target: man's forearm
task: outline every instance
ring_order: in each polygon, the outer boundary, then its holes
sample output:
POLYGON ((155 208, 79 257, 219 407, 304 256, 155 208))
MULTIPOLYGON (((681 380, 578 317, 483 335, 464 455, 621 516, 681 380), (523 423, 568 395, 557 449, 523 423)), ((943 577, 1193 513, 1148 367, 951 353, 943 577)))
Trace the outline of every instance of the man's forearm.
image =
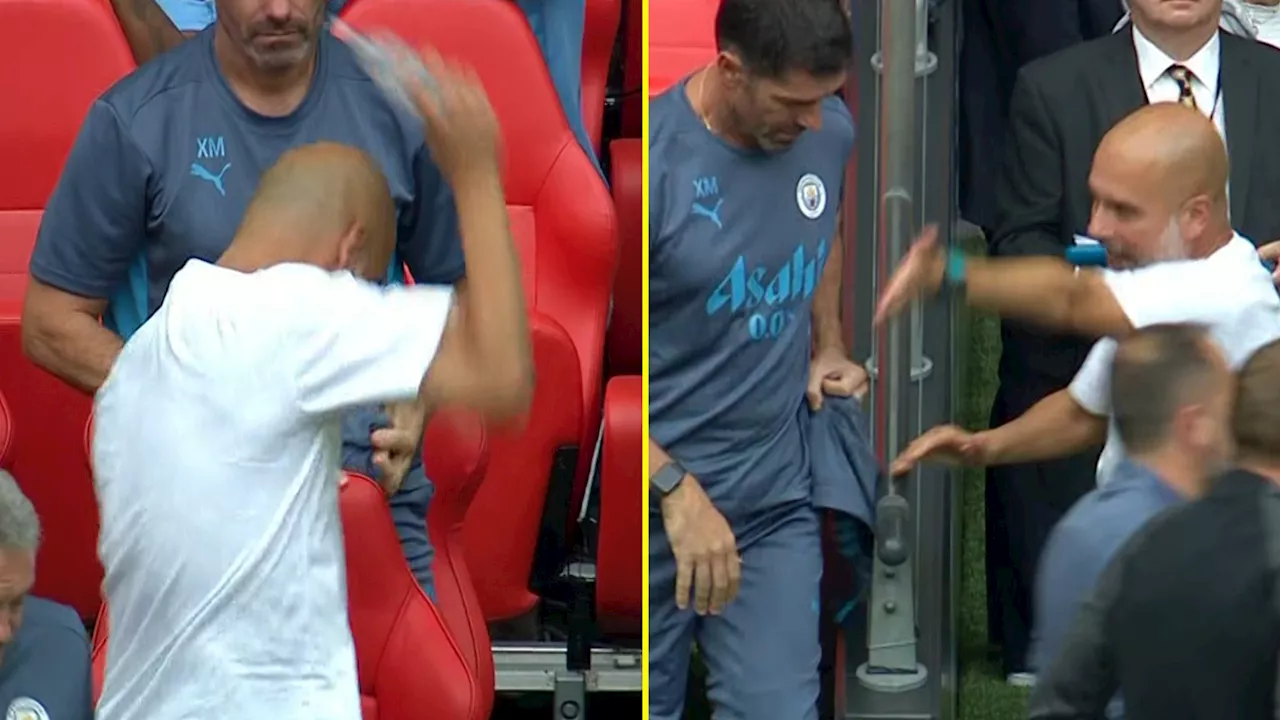
POLYGON ((843 257, 843 243, 839 232, 834 240, 815 293, 812 314, 812 353, 816 355, 821 351, 834 349, 844 353, 843 329, 841 321, 841 292, 843 257))
POLYGON ((990 258, 967 258, 965 269, 965 293, 969 304, 994 312, 1002 317, 1040 325, 1054 331, 1093 337, 1109 336, 1120 337, 1130 332, 1133 327, 1099 272, 1091 270, 1079 271, 1061 258, 1049 257, 990 258))
POLYGON ((661 447, 651 439, 648 442, 649 461, 648 470, 650 479, 660 470, 672 461, 671 456, 661 447))
POLYGON ((105 381, 123 346, 123 341, 114 333, 102 326, 97 319, 78 312, 53 328, 35 329, 24 328, 23 338, 25 351, 34 363, 76 388, 92 396, 105 381))
POLYGON ((1018 418, 997 428, 982 433, 989 450, 988 464, 995 465, 1035 462, 1065 457, 1102 444, 1106 438, 1107 419, 1088 413, 1063 389, 1043 399, 1018 418))
POLYGON ((155 0, 111 0, 111 3, 136 62, 140 65, 178 45, 185 39, 155 0))
POLYGON ((459 181, 454 189, 465 261, 467 282, 462 283, 457 298, 458 306, 467 317, 470 338, 479 358, 492 360, 493 367, 485 369, 495 387, 511 387, 514 394, 527 396, 532 390, 533 375, 528 323, 520 267, 508 223, 504 195, 497 169, 475 171, 459 181), (482 290, 470 291, 471 284, 478 284, 482 290))

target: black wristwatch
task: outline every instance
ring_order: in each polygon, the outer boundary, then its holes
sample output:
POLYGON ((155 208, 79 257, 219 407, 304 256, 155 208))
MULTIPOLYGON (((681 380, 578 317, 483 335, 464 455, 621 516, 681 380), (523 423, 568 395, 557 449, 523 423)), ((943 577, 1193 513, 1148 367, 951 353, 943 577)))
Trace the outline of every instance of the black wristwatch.
POLYGON ((677 461, 671 460, 651 477, 651 485, 658 493, 662 497, 669 495, 680 485, 687 472, 677 461))

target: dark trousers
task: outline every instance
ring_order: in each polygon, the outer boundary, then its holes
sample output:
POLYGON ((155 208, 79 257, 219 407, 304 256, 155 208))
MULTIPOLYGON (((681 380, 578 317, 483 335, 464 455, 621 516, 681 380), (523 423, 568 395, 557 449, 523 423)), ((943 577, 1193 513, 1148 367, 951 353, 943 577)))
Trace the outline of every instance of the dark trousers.
MULTIPOLYGON (((1077 500, 1096 486, 1096 465, 1100 448, 1081 454, 1048 462, 990 467, 987 471, 985 523, 988 630, 990 642, 1001 646, 1002 669, 1006 674, 1025 671, 1033 621, 1033 595, 1038 561, 1053 527, 1077 500)), ((991 427, 996 427, 1017 418, 1054 389, 1002 382, 992 408, 991 427)))

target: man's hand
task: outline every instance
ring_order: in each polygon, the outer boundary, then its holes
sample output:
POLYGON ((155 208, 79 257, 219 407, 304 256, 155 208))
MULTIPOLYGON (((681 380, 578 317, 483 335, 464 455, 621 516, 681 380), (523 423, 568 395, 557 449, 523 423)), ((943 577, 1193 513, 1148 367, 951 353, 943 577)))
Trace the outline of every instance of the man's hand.
POLYGON ((808 385, 806 395, 810 408, 816 410, 821 409, 824 395, 830 395, 840 397, 851 397, 861 400, 865 395, 869 386, 869 377, 865 369, 849 359, 843 350, 837 349, 820 350, 811 360, 808 385))
POLYGON ((410 64, 413 59, 405 57, 401 67, 401 79, 424 121, 426 142, 433 159, 445 177, 454 188, 468 173, 475 177, 500 176, 499 146, 500 128, 481 81, 471 69, 444 60, 432 49, 424 47, 419 58, 430 74, 431 82, 424 85, 410 64))
POLYGON ((890 467, 890 474, 896 477, 908 473, 920 462, 940 462, 973 466, 987 465, 992 453, 988 435, 984 433, 973 433, 954 425, 941 425, 933 428, 911 442, 907 448, 895 458, 890 467))
POLYGON ((1280 286, 1280 239, 1266 244, 1259 247, 1257 251, 1262 260, 1273 264, 1275 267, 1272 274, 1274 282, 1280 286))
POLYGON ((938 241, 938 229, 936 225, 929 225, 922 231, 900 263, 881 294, 874 316, 874 323, 878 325, 899 314, 913 300, 922 295, 936 293, 942 284, 946 269, 946 252, 938 241))
POLYGON ((693 590, 695 611, 700 615, 717 614, 737 595, 740 582, 740 561, 735 538, 726 520, 715 508, 694 477, 688 474, 675 489, 660 502, 664 525, 677 565, 675 601, 679 609, 688 608, 691 586, 693 590))
POLYGON ((415 402, 389 404, 385 408, 390 421, 389 427, 374 431, 370 439, 374 448, 372 460, 377 473, 377 480, 389 497, 398 492, 411 466, 413 457, 423 437, 425 421, 425 412, 422 406, 415 402))

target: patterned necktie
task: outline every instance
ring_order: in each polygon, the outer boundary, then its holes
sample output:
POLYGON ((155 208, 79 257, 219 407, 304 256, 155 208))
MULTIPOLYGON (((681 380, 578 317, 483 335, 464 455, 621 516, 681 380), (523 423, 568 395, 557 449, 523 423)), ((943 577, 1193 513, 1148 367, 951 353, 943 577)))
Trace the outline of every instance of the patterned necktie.
POLYGON ((1191 80, 1193 76, 1192 72, 1186 67, 1182 65, 1175 64, 1170 67, 1167 72, 1178 84, 1179 92, 1178 103, 1193 110, 1198 108, 1192 89, 1191 80))

